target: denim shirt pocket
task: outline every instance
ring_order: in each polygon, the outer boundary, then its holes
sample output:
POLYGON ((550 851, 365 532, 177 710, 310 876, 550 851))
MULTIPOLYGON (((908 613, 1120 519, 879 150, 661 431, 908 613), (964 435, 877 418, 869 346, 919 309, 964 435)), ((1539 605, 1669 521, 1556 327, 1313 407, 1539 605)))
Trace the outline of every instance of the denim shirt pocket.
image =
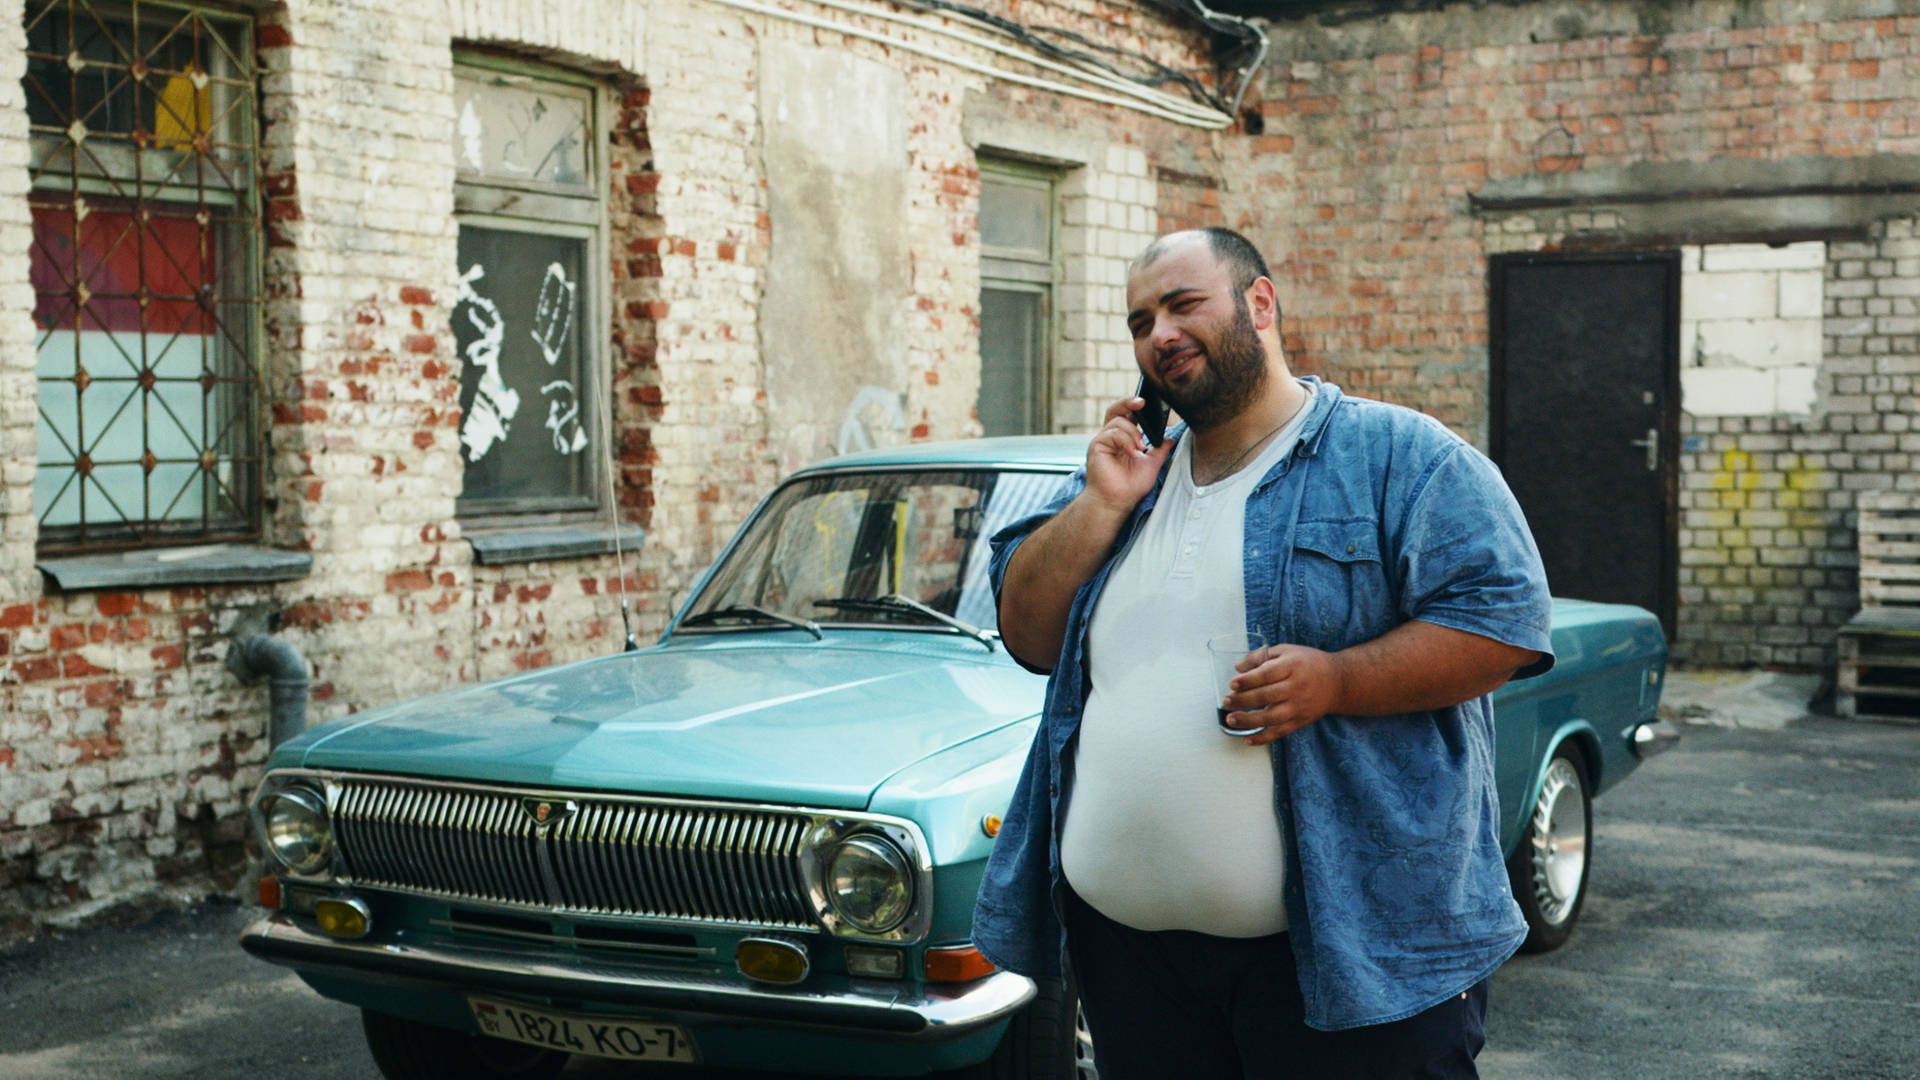
POLYGON ((1294 642, 1329 651, 1344 649, 1378 637, 1392 627, 1395 608, 1386 566, 1382 561, 1378 523, 1371 519, 1299 521, 1293 535, 1294 556, 1290 568, 1294 642))

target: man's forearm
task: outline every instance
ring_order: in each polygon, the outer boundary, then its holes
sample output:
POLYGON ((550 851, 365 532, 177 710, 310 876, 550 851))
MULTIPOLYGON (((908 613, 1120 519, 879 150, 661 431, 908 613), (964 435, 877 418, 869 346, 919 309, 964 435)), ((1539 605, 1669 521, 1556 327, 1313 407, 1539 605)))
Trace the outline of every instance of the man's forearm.
POLYGON ((1270 743, 1328 715, 1379 716, 1444 709, 1492 691, 1510 679, 1514 673, 1540 654, 1475 634, 1420 621, 1403 624, 1374 640, 1333 653, 1298 645, 1283 644, 1269 648, 1260 660, 1234 680, 1234 690, 1222 703, 1230 712, 1226 722, 1231 726, 1258 730, 1244 741, 1252 747, 1270 743))
POLYGON ((1421 621, 1410 621, 1373 640, 1332 654, 1341 686, 1330 712, 1352 715, 1383 715, 1441 709, 1487 694, 1507 682, 1517 670, 1537 659, 1538 652, 1506 644, 1480 635, 1421 621))
POLYGON ((1085 492, 1034 532, 1015 550, 1004 575, 999 610, 999 627, 1008 651, 1034 667, 1051 670, 1060 652, 1072 603, 1080 587, 1097 572, 1126 521, 1127 511, 1114 509, 1085 492))

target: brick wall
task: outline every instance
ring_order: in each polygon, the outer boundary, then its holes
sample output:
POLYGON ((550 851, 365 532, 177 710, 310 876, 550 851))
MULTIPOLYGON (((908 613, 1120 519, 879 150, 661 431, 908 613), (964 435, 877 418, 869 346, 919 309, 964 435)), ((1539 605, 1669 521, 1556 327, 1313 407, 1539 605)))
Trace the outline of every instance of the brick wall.
POLYGON ((1831 0, 1798 8, 1555 3, 1465 6, 1336 22, 1292 21, 1273 24, 1274 55, 1249 102, 1257 132, 1226 141, 1225 218, 1260 241, 1276 264, 1291 359, 1358 392, 1423 408, 1485 446, 1488 356, 1487 257, 1498 252, 1685 247, 1711 252, 1740 241, 1839 237, 1810 269, 1824 284, 1820 309, 1765 328, 1762 339, 1777 345, 1807 329, 1816 356, 1790 363, 1708 361, 1687 372, 1682 467, 1680 609, 1674 656, 1684 663, 1830 667, 1834 629, 1854 609, 1853 491, 1912 484, 1902 441, 1918 401, 1908 393, 1915 350, 1911 209, 1894 200, 1854 209, 1817 199, 1738 213, 1704 195, 1663 204, 1608 204, 1593 192, 1666 195, 1744 181, 1750 188, 1789 183, 1793 166, 1884 168, 1920 148, 1920 106, 1910 91, 1920 73, 1920 18, 1887 15, 1884 4, 1831 0), (1533 209, 1476 209, 1473 199, 1507 191, 1544 196, 1533 209))
MULTIPOLYGON (((13 603, 33 595, 39 577, 32 569, 32 551, 37 534, 31 503, 31 487, 35 456, 35 408, 33 299, 26 256, 32 242, 31 223, 26 197, 29 185, 27 162, 28 121, 22 79, 26 70, 22 2, 10 0, 0 6, 0 106, 0 602, 13 603)), ((4 686, 0 686, 0 707, 7 705, 4 686)), ((0 708, 8 716, 13 709, 0 708)))
POLYGON ((1825 296, 1817 402, 1804 412, 1776 406, 1747 416, 1720 410, 1683 414, 1681 621, 1689 657, 1699 663, 1796 665, 1826 669, 1833 663, 1832 630, 1858 610, 1855 497, 1860 490, 1920 490, 1920 437, 1913 432, 1920 403, 1914 375, 1920 372, 1920 322, 1913 297, 1920 282, 1920 236, 1914 218, 1885 221, 1864 241, 1827 244, 1822 263, 1825 296))
MULTIPOLYGON (((777 39, 851 51, 904 72, 911 277, 901 312, 910 330, 901 399, 910 423, 882 439, 956 438, 977 433, 978 125, 1020 128, 1032 149, 1070 140, 1079 147, 1061 173, 1072 228, 1061 342, 1070 377, 1061 415, 1082 427, 1132 382, 1117 300, 1124 262, 1157 228, 1159 169, 1173 169, 1198 208, 1218 159, 1211 134, 1130 112, 1009 84, 891 46, 710 3, 670 4, 461 0, 442 10, 335 0, 299 0, 260 18, 263 195, 266 214, 263 375, 268 455, 267 543, 313 555, 311 573, 283 584, 60 592, 33 570, 34 397, 19 3, 0 11, 0 210, 0 380, 0 936, 86 919, 137 897, 241 887, 243 806, 265 759, 266 691, 241 686, 223 666, 230 634, 242 621, 272 618, 312 667, 314 723, 453 684, 601 654, 618 647, 621 585, 645 642, 780 471, 768 435, 802 419, 769 412, 759 310, 771 242, 758 99, 761 43, 777 39), (476 44, 599 77, 609 95, 607 344, 618 515, 648 532, 621 565, 611 556, 480 566, 454 507, 461 480, 459 365, 451 328, 455 283, 453 47, 476 44)), ((1189 68, 1204 66, 1205 37, 1148 9, 1114 2, 1018 6, 1022 20, 1046 21, 1189 68)), ((917 41, 919 31, 795 3, 794 10, 917 41)), ((1028 69, 969 46, 947 44, 956 55, 1028 69)))

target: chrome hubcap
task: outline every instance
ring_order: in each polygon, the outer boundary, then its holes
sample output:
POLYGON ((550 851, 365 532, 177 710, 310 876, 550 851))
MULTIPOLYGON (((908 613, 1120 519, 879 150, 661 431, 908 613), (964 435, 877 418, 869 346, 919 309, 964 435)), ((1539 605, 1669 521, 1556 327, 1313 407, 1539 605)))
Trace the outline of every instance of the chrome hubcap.
POLYGON ((1075 1032, 1075 1054, 1076 1074, 1079 1080, 1098 1080, 1098 1071, 1095 1061, 1092 1040, 1083 1009, 1076 1003, 1075 1032))
POLYGON ((1569 918, 1583 884, 1587 863, 1587 814, 1582 800, 1581 779, 1575 767, 1564 758, 1555 758, 1550 766, 1532 820, 1533 886, 1538 907, 1545 921, 1556 926, 1569 918))

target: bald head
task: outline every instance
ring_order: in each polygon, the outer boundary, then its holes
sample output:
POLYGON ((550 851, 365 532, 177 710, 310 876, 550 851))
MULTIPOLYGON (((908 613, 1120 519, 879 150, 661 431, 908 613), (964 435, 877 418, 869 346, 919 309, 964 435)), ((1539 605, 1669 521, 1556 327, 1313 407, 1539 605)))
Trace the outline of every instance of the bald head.
POLYGON ((1184 246, 1197 244, 1206 246, 1217 262, 1227 268, 1234 291, 1242 294, 1258 280, 1271 277, 1268 267, 1257 248, 1243 234, 1221 227, 1207 227, 1166 234, 1154 240, 1128 269, 1143 268, 1152 264, 1168 252, 1184 246))

